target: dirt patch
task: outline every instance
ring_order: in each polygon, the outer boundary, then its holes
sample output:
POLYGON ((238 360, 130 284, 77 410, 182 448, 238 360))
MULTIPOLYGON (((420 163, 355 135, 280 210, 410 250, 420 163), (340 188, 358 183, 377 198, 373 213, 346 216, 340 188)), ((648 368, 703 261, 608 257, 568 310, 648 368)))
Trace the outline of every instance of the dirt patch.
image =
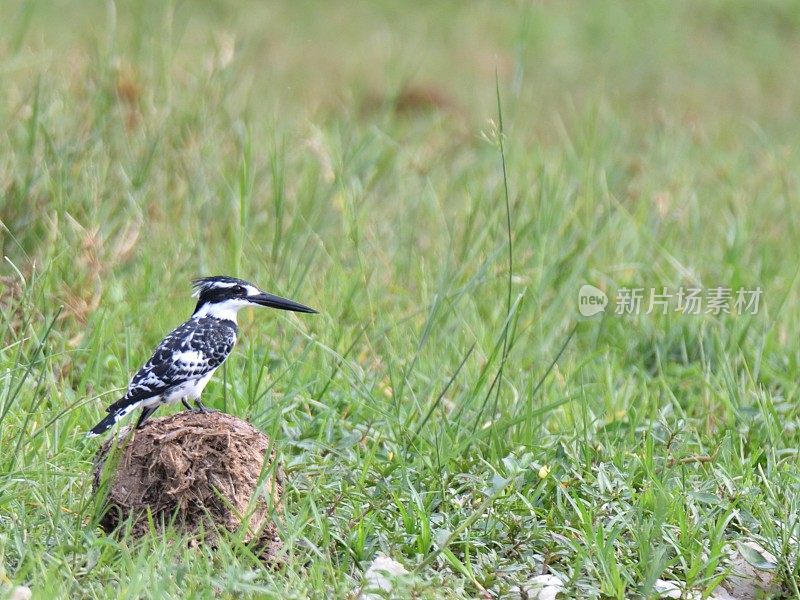
POLYGON ((280 469, 270 469, 276 455, 267 437, 247 422, 223 413, 182 412, 174 415, 148 421, 142 429, 133 432, 129 429, 122 430, 118 437, 109 439, 98 449, 94 467, 94 490, 106 499, 107 505, 100 524, 109 534, 133 515, 132 535, 138 537, 150 532, 150 519, 158 530, 169 524, 192 537, 193 543, 215 544, 220 528, 232 532, 246 528, 244 539, 255 546, 264 560, 272 560, 281 545, 272 516, 280 507, 283 476, 280 469))
POLYGON ((433 112, 439 112, 460 115, 462 111, 455 99, 449 95, 445 90, 434 85, 407 83, 393 94, 374 92, 368 94, 361 104, 362 113, 369 114, 386 109, 390 109, 398 115, 410 115, 433 112))

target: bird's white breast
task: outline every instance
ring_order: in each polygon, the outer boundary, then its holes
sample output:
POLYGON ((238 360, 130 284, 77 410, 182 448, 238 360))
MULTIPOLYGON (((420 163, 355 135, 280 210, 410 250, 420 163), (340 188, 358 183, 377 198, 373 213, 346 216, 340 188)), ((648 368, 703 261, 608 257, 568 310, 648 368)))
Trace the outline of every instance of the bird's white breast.
POLYGON ((200 397, 204 389, 215 372, 213 370, 200 378, 187 381, 169 390, 162 398, 162 402, 167 403, 174 403, 183 399, 194 400, 200 397))

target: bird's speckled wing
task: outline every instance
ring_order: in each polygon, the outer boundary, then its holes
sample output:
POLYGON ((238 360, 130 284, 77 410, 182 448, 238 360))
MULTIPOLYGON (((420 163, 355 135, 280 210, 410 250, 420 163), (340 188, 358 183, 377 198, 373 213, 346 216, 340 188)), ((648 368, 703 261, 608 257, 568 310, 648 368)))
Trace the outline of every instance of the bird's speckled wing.
POLYGON ((108 407, 107 411, 112 412, 146 399, 161 395, 173 388, 186 382, 200 378, 219 367, 231 352, 236 340, 237 327, 233 322, 209 317, 193 318, 181 325, 165 337, 146 364, 133 376, 127 392, 123 398, 108 407))

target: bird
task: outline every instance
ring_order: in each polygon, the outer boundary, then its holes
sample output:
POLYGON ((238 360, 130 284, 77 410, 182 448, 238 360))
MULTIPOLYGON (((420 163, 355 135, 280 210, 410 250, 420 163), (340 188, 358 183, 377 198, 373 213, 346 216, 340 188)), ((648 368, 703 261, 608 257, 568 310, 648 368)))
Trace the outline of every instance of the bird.
POLYGON ((142 409, 135 429, 141 428, 145 422, 161 405, 181 402, 188 410, 207 411, 200 399, 201 393, 215 372, 230 354, 237 340, 237 313, 241 308, 259 306, 303 313, 318 313, 313 309, 294 301, 264 292, 249 282, 229 276, 211 276, 193 280, 194 295, 198 298, 194 312, 189 319, 166 336, 143 367, 134 374, 123 397, 106 408, 108 415, 87 432, 88 437, 99 436, 133 411, 142 409), (194 402, 196 410, 189 404, 190 400, 194 402))

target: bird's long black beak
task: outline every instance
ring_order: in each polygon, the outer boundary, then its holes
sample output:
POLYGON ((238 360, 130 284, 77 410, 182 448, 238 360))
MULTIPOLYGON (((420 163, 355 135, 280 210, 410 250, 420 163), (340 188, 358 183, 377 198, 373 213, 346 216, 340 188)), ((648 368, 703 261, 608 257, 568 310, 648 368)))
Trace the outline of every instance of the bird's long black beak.
POLYGON ((277 309, 305 313, 317 313, 318 311, 297 302, 274 295, 262 292, 262 293, 246 298, 251 302, 263 306, 277 309))

